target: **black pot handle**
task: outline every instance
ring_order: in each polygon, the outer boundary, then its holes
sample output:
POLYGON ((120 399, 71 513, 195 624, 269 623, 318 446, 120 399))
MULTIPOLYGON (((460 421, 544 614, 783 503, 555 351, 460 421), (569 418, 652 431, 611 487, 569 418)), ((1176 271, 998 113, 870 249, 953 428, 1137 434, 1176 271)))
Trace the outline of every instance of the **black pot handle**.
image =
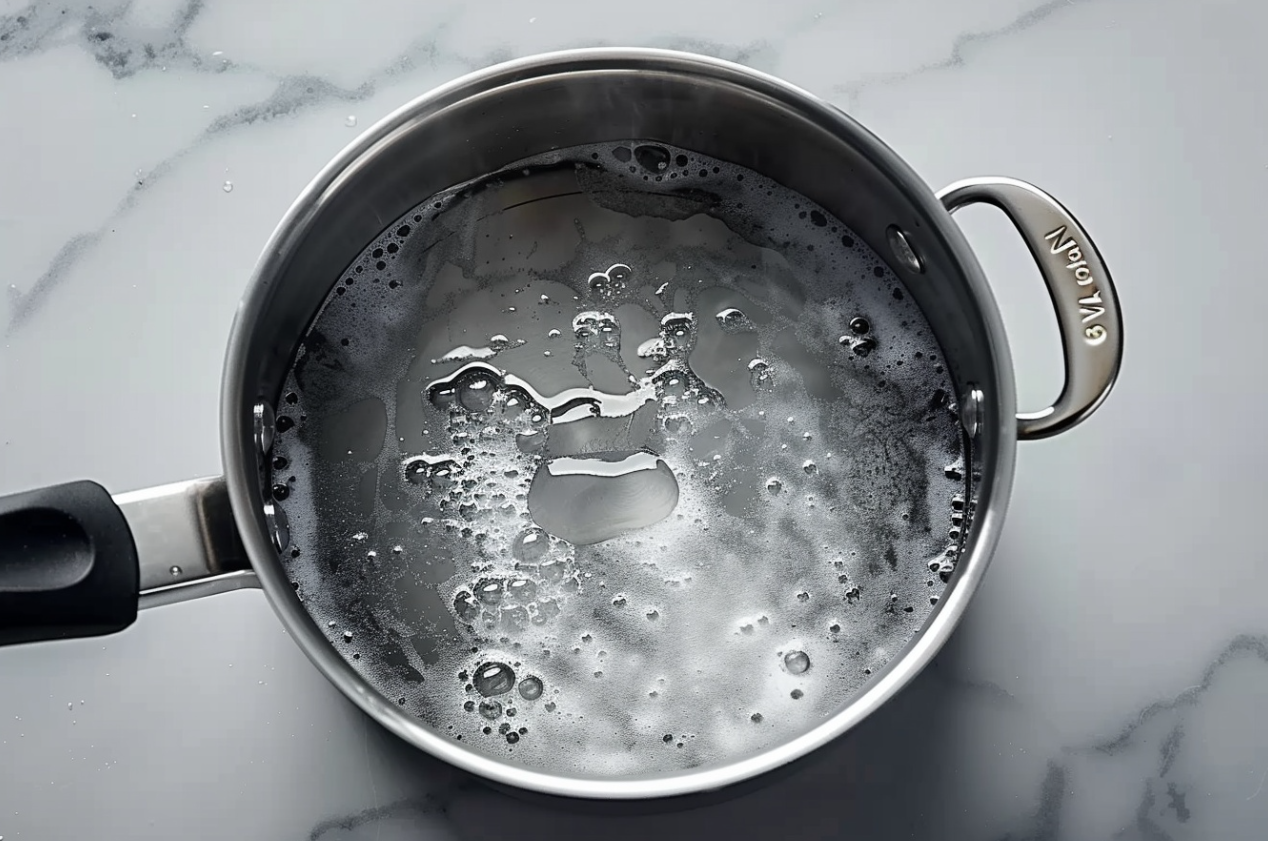
POLYGON ((116 632, 131 625, 137 617, 140 576, 137 549, 123 512, 103 487, 91 481, 81 481, 0 497, 0 645, 33 641, 96 636, 116 632))
POLYGON ((112 496, 97 483, 83 481, 0 497, 0 645, 55 639, 96 636, 123 630, 134 622, 139 610, 258 585, 236 529, 224 480, 215 476, 112 496))

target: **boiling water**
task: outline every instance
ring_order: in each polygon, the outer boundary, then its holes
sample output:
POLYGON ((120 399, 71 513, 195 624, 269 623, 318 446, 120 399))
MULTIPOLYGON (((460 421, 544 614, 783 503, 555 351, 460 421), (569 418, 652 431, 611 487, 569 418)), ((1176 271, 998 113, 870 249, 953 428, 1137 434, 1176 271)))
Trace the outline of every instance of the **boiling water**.
POLYGON ((440 733, 474 748, 546 771, 609 777, 670 771, 740 758, 794 737, 834 713, 906 644, 930 613, 954 564, 965 485, 961 438, 950 383, 928 324, 881 260, 822 208, 752 172, 661 145, 632 143, 561 151, 433 197, 396 221, 345 271, 298 350, 281 405, 272 465, 274 496, 289 514, 292 542, 283 559, 310 614, 345 658, 379 690, 440 733))

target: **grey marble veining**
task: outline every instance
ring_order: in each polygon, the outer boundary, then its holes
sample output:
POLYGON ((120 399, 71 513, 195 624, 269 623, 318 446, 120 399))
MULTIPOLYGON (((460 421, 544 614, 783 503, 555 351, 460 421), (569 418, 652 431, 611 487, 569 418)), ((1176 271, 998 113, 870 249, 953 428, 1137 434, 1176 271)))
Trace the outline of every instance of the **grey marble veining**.
MULTIPOLYGON (((936 663, 886 709, 791 773, 734 799, 667 814, 600 814, 501 794, 413 750, 368 722, 323 681, 283 632, 260 594, 244 593, 153 611, 116 638, 0 649, 0 837, 7 838, 447 839, 604 837, 891 838, 1039 841, 1262 839, 1268 822, 1268 619, 1262 525, 1268 472, 1261 340, 1268 291, 1260 281, 1268 132, 1268 9, 1254 0, 1011 0, 644 4, 411 2, 264 4, 238 0, 0 3, 0 492, 88 476, 118 491, 219 472, 215 407, 223 348, 238 297, 265 237, 309 178, 362 128, 429 87, 500 59, 550 49, 606 43, 674 47, 718 55, 782 76, 843 106, 906 157, 934 188, 967 175, 998 173, 1034 180, 1071 206, 1102 247, 1122 294, 1128 352, 1119 385, 1103 409, 1076 432, 1021 447, 1012 507, 996 559, 963 625, 936 663)), ((1041 406, 1060 386, 1060 349, 1048 303, 1021 244, 989 210, 958 214, 993 284, 1009 329, 1023 404, 1041 406)))

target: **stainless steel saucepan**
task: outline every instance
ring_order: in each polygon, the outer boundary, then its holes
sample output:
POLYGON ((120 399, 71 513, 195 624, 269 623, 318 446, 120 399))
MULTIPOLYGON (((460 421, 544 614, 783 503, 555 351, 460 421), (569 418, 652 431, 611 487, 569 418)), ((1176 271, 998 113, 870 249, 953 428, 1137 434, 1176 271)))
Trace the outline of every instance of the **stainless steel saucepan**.
POLYGON ((1118 374, 1123 346, 1122 324, 1111 278, 1088 234, 1061 204, 1034 186, 1007 178, 972 178, 935 195, 895 153, 840 110, 782 81, 733 64, 699 56, 656 50, 602 49, 555 53, 500 64, 437 88, 385 118, 338 155, 302 193, 269 239, 235 320, 224 368, 221 417, 224 476, 113 496, 91 481, 47 488, 0 499, 0 644, 110 633, 129 626, 140 609, 250 586, 262 588, 288 631, 320 670, 350 699, 391 732, 437 757, 497 782, 553 795, 630 800, 718 789, 781 766, 849 730, 906 685, 945 643, 981 580, 999 534, 1011 486, 1016 441, 1056 435, 1085 420, 1103 401, 1118 374), (888 262, 931 322, 956 389, 971 470, 971 516, 957 570, 921 632, 836 713, 790 741, 739 761, 643 778, 581 778, 544 773, 481 753, 434 731, 389 699, 348 664, 311 620, 278 559, 289 540, 284 514, 267 495, 265 469, 274 431, 274 407, 300 337, 346 266, 385 225, 429 195, 549 149, 637 137, 670 144, 758 171, 830 210, 888 262), (973 202, 1002 208, 1028 246, 1051 295, 1064 344, 1065 386, 1052 407, 1018 415, 1011 362, 999 312, 978 263, 950 214, 973 202))

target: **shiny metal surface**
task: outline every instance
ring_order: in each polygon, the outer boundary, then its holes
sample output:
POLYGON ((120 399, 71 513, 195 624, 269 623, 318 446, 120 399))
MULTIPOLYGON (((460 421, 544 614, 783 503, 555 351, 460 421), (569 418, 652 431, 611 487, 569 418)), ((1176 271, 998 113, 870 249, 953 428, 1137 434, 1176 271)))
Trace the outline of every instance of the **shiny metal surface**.
POLYGON ((974 203, 990 204, 1002 210, 1015 225, 1035 259, 1055 307, 1063 345, 1066 371, 1063 389, 1053 405, 1040 411, 1018 415, 1018 438, 1038 439, 1055 435, 1082 422, 1104 401, 1117 378, 1123 355, 1123 328, 1117 297, 1110 275, 1092 240, 1070 212, 1053 197, 1033 185, 1013 178, 972 178, 946 187, 938 196, 950 212, 974 203))
POLYGON ((500 783, 563 796, 626 799, 664 797, 716 789, 780 767, 847 731, 906 685, 944 644, 979 583, 997 539, 1012 480, 1016 430, 1012 369, 1000 319, 990 291, 962 234, 927 186, 891 150, 839 110, 781 81, 727 62, 668 51, 601 49, 550 54, 501 64, 445 85, 401 108, 362 135, 323 170, 294 203, 265 248, 231 333, 222 391, 222 449, 233 510, 259 580, 282 621, 319 669, 363 710, 396 735, 448 762, 500 783), (387 221, 439 190, 551 148, 634 137, 665 142, 761 171, 828 208, 881 255, 891 255, 887 229, 918 233, 907 246, 920 257, 924 272, 899 269, 936 332, 959 394, 974 382, 992 399, 982 406, 973 456, 975 516, 954 577, 924 628, 862 691, 814 729, 767 752, 732 763, 659 776, 613 779, 556 776, 479 754, 429 729, 382 695, 346 663, 312 623, 278 560, 256 471, 255 405, 276 400, 295 343, 338 276, 330 267, 346 265, 387 221))
POLYGON ((264 401, 259 401, 254 408, 254 431, 257 445, 263 458, 271 450, 275 431, 274 425, 275 421, 275 414, 270 404, 264 401))
POLYGON ((971 439, 975 439, 982 422, 982 413, 985 397, 981 389, 974 384, 970 385, 960 401, 960 410, 961 422, 966 435, 971 439))
POLYGON ((141 607, 145 608, 258 585, 232 520, 226 486, 222 477, 193 480, 116 495, 113 499, 125 516, 137 547, 140 570, 141 607))

